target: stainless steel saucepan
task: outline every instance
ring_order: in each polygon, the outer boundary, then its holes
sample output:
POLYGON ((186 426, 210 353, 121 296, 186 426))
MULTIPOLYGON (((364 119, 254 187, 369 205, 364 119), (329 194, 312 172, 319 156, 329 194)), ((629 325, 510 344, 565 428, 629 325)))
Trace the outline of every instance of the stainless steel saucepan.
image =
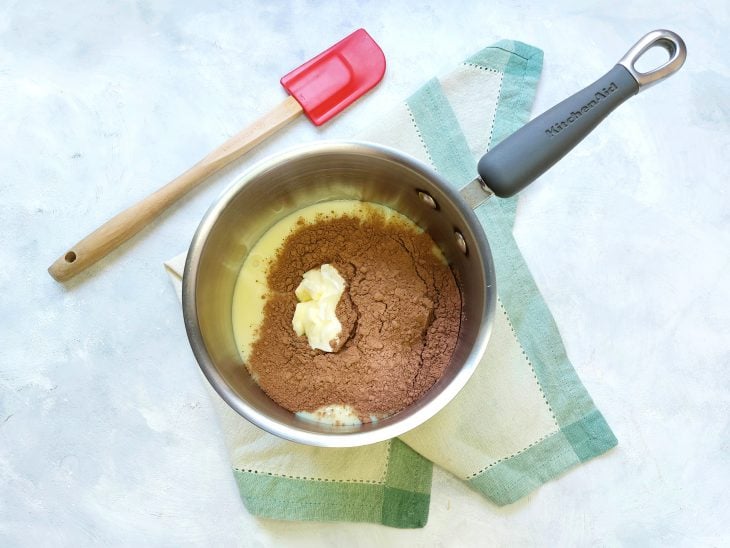
POLYGON ((686 59, 686 49, 682 39, 671 31, 660 30, 647 34, 606 75, 535 119, 492 149, 478 164, 479 176, 459 193, 427 165, 387 147, 359 142, 329 142, 302 147, 265 160, 247 172, 220 196, 202 219, 190 246, 183 278, 183 312, 189 340, 202 371, 217 393, 239 414, 266 431, 292 441, 324 447, 340 447, 364 445, 395 437, 423 423, 446 405, 467 382, 484 353, 492 327, 496 301, 495 274, 487 238, 472 210, 492 194, 507 198, 522 189, 561 158, 615 108, 631 96, 677 71, 686 59), (335 426, 303 420, 276 404, 255 383, 242 362, 233 337, 231 311, 233 291, 241 265, 248 252, 269 227, 290 213, 313 203, 338 199, 354 199, 381 203, 404 214, 428 232, 443 251, 458 279, 462 296, 462 321, 457 345, 445 374, 423 397, 399 413, 378 422, 354 426, 335 426), (656 45, 668 50, 669 61, 647 74, 636 71, 635 62, 645 51, 656 45))

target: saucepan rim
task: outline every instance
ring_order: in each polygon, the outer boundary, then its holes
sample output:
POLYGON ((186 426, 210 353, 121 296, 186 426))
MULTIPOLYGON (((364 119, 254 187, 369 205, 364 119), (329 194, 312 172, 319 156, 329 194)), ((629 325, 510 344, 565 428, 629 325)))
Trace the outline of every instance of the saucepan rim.
POLYGON ((487 239, 479 220, 459 194, 443 177, 421 161, 387 146, 363 141, 320 141, 314 144, 300 145, 264 159, 247 170, 219 195, 204 215, 191 241, 184 269, 182 287, 182 302, 185 327, 191 347, 203 374, 220 397, 240 415, 261 429, 285 439, 303 444, 324 447, 353 447, 384 441, 402 434, 422 424, 448 404, 464 386, 473 373, 485 352, 494 321, 496 302, 496 279, 492 257, 487 239), (201 258, 206 242, 218 219, 248 182, 285 162, 292 162, 306 157, 324 153, 359 154, 378 157, 399 163, 425 177, 436 185, 454 205, 465 223, 476 236, 477 256, 481 256, 484 275, 486 280, 484 313, 474 343, 458 372, 438 394, 414 412, 400 420, 364 431, 337 433, 314 432, 288 424, 282 423, 260 412, 238 395, 225 381, 207 350, 198 321, 196 289, 201 258))

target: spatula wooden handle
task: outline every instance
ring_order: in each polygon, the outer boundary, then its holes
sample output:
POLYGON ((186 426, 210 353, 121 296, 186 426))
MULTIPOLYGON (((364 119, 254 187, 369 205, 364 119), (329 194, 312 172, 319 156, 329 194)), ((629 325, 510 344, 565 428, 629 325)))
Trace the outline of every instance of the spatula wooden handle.
POLYGON ((290 95, 281 104, 226 142, 188 170, 146 198, 118 214, 76 244, 55 261, 48 269, 51 276, 59 282, 65 281, 89 267, 136 234, 166 209, 212 174, 224 167, 254 147, 302 113, 302 106, 290 95))

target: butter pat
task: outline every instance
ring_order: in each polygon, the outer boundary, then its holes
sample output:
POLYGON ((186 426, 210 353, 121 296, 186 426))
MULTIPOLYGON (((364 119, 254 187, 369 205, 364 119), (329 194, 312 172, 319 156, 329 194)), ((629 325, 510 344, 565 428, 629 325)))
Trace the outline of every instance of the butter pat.
POLYGON ((331 340, 337 341, 343 327, 336 315, 336 308, 345 288, 346 282, 332 265, 324 264, 319 268, 313 269, 305 273, 302 281, 295 291, 298 301, 292 321, 292 326, 298 337, 306 334, 310 348, 332 352, 331 340))

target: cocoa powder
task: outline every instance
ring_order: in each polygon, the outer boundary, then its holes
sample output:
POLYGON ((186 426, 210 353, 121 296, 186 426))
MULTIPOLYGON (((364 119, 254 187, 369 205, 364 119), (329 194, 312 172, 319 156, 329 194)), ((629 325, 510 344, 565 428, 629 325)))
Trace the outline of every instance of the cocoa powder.
POLYGON ((452 272, 433 252, 434 244, 429 236, 400 221, 386 220, 376 208, 369 208, 365 216, 319 217, 310 224, 299 218, 296 230, 286 239, 269 268, 267 281, 270 291, 264 309, 264 317, 247 365, 261 387, 276 402, 291 411, 314 411, 321 407, 334 404, 353 406, 363 423, 398 412, 419 398, 440 378, 449 362, 458 338, 461 310, 461 296, 452 272), (297 337, 291 323, 297 302, 295 291, 304 273, 325 263, 333 265, 348 283, 335 312, 343 327, 338 351, 331 353, 311 349, 305 336, 297 337))

